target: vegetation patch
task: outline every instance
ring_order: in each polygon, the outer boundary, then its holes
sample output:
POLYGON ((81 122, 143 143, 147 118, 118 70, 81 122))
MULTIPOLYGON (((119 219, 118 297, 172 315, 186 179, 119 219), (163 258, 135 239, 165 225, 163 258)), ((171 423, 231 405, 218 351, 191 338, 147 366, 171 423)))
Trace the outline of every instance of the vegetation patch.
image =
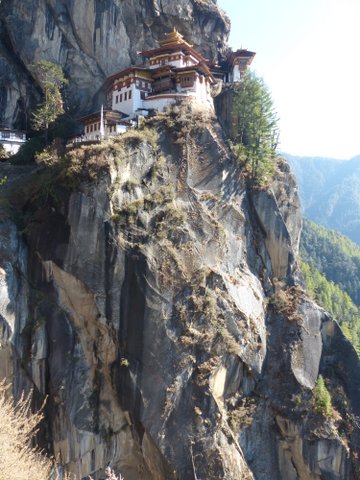
POLYGON ((236 407, 228 411, 228 419, 230 427, 234 433, 238 433, 240 429, 243 429, 251 426, 256 410, 256 404, 255 400, 248 397, 241 399, 240 404, 236 407))
POLYGON ((235 155, 246 176, 249 175, 252 185, 262 187, 268 184, 274 172, 276 165, 276 149, 279 135, 277 114, 274 109, 272 100, 270 94, 261 78, 257 77, 254 73, 247 71, 240 82, 234 88, 234 96, 232 112, 233 121, 235 132, 235 137, 232 148, 235 155))
POLYGON ((322 375, 319 375, 314 390, 315 410, 322 415, 329 417, 332 415, 332 410, 331 397, 329 392, 327 389, 322 375))
MULTIPOLYGON (((30 407, 31 397, 27 397, 22 396, 19 401, 14 404, 13 400, 8 397, 7 388, 3 381, 0 385, 0 478, 3 480, 7 479, 28 480, 36 479, 39 480, 48 480, 51 476, 55 480, 59 480, 56 467, 53 472, 54 463, 37 449, 31 446, 31 442, 37 431, 40 423, 43 418, 43 411, 33 414, 30 407)), ((70 480, 69 476, 65 475, 64 480, 70 480)))
POLYGON ((304 293, 300 287, 296 286, 293 286, 286 289, 277 290, 270 298, 270 304, 274 310, 284 316, 291 321, 301 321, 301 317, 298 313, 298 308, 300 299, 304 293))
POLYGON ((359 356, 360 356, 360 308, 352 302, 350 296, 334 283, 327 280, 326 276, 320 273, 313 264, 309 264, 302 262, 301 266, 307 288, 309 295, 331 315, 338 320, 342 330, 345 335, 352 343, 359 356))
POLYGON ((129 129, 124 133, 117 137, 114 141, 116 143, 125 144, 131 147, 138 147, 141 143, 145 142, 149 143, 154 150, 157 150, 158 146, 158 133, 156 129, 148 126, 144 126, 143 128, 135 128, 129 129))

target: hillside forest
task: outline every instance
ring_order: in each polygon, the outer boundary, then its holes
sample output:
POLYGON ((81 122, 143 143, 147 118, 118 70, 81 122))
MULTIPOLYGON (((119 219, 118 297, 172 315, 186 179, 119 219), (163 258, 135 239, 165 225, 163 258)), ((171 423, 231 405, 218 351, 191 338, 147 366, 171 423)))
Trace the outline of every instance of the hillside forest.
POLYGON ((333 230, 329 230, 304 218, 304 224, 300 244, 302 263, 302 271, 310 296, 335 318, 338 320, 344 333, 353 344, 356 350, 360 356, 360 247, 343 235, 333 230))

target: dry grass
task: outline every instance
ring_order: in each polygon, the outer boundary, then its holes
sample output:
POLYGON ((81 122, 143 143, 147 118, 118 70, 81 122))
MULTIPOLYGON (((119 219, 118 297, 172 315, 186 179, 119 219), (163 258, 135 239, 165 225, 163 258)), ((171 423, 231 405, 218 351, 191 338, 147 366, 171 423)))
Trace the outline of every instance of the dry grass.
POLYGON ((274 309, 277 312, 288 318, 288 320, 300 322, 302 320, 300 315, 298 313, 298 308, 300 299, 303 294, 303 290, 297 286, 293 286, 283 290, 278 290, 271 296, 270 300, 270 304, 274 309))
MULTIPOLYGON (((26 397, 23 395, 18 402, 14 403, 7 393, 10 386, 6 386, 4 380, 0 384, 0 480, 50 480, 60 480, 55 462, 51 459, 43 454, 38 448, 31 446, 31 442, 38 429, 39 424, 43 418, 42 408, 38 413, 31 413, 30 404, 31 396, 26 397)), ((106 480, 125 480, 121 475, 117 476, 111 468, 105 468, 106 480)), ((66 473, 62 476, 62 480, 75 480, 75 478, 66 473)))
POLYGON ((14 405, 12 401, 6 397, 6 388, 3 381, 0 385, 0 479, 33 480, 48 480, 53 465, 50 459, 41 454, 38 449, 31 447, 30 443, 32 438, 36 432, 37 427, 42 418, 42 412, 35 414, 30 414, 30 397, 23 397, 14 405))

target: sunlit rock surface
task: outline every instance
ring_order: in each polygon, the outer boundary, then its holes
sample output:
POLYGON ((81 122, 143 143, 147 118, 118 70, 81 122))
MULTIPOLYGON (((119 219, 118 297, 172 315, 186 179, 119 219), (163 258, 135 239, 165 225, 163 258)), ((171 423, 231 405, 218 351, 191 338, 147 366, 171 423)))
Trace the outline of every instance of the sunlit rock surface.
POLYGON ((270 186, 261 190, 249 188, 227 147, 220 126, 200 112, 186 113, 180 109, 172 115, 155 118, 150 129, 136 131, 117 141, 70 152, 72 161, 64 174, 46 167, 0 167, 9 180, 1 189, 0 266, 1 373, 13 381, 15 394, 33 388, 35 401, 40 404, 47 395, 45 444, 80 479, 90 474, 99 479, 108 462, 127 479, 253 479, 260 480, 317 479, 356 480, 356 453, 359 447, 357 432, 338 418, 326 419, 314 411, 313 389, 319 370, 328 380, 335 400, 341 397, 343 418, 359 409, 359 363, 355 353, 337 325, 307 297, 298 281, 297 252, 301 220, 296 188, 286 164, 279 162, 279 172, 270 186), (81 158, 87 158, 82 169, 81 158))

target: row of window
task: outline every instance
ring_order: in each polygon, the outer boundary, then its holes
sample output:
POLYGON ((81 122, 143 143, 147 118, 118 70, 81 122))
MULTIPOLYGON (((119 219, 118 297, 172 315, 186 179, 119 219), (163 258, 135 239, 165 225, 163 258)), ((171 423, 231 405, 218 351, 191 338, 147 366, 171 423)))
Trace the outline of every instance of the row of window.
POLYGON ((0 132, 0 139, 21 140, 25 140, 26 139, 26 135, 20 133, 3 131, 4 132, 0 132))
POLYGON ((115 83, 113 87, 114 90, 118 90, 124 88, 129 88, 131 84, 136 83, 136 86, 143 88, 147 88, 146 89, 150 87, 150 83, 139 80, 135 80, 134 78, 130 78, 132 79, 120 82, 115 83))
MULTIPOLYGON (((88 124, 85 128, 85 133, 89 133, 96 132, 100 130, 100 123, 101 122, 89 125, 88 124)), ((108 126, 109 133, 116 132, 116 125, 112 125, 108 126)))
POLYGON ((171 56, 166 58, 160 59, 151 60, 150 63, 150 65, 153 65, 161 63, 164 64, 166 60, 167 61, 175 61, 180 59, 180 55, 174 55, 176 56, 171 56))
POLYGON ((100 123, 101 122, 89 125, 88 124, 85 128, 85 132, 88 133, 94 132, 100 130, 100 123))
POLYGON ((116 95, 115 100, 115 104, 120 103, 124 101, 130 100, 132 97, 132 91, 130 90, 127 92, 126 92, 123 94, 116 95))
POLYGON ((138 87, 147 89, 150 88, 150 84, 147 82, 145 82, 138 80, 137 79, 136 84, 138 87))

